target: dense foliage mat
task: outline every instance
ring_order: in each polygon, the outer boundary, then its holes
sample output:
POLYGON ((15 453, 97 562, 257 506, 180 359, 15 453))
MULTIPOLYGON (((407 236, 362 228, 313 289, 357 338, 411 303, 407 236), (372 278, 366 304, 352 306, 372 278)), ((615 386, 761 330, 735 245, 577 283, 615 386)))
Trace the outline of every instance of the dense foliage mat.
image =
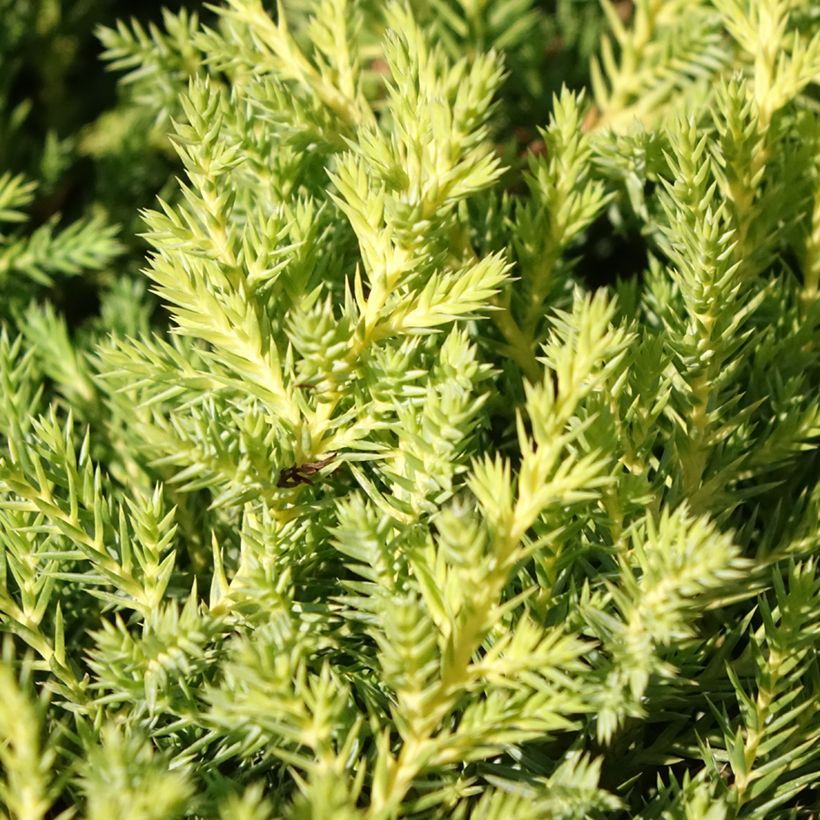
POLYGON ((351 818, 816 817, 820 800, 820 456, 820 100, 820 12, 812 0, 561 0, 295 0, 278 5, 239 0, 100 27, 96 36, 121 85, 94 110, 81 102, 108 81, 79 46, 112 10, 110 2, 0 0, 0 624, 0 803, 9 818, 351 818))

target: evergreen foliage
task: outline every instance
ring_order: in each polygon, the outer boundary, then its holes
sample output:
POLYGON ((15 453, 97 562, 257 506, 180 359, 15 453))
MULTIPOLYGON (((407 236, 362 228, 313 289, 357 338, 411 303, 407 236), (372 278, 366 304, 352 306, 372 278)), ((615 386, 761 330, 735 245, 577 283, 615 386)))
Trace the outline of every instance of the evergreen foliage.
POLYGON ((820 15, 811 0, 654 0, 538 3, 533 0, 235 0, 99 29, 106 60, 121 76, 121 98, 64 149, 85 154, 105 179, 81 215, 39 219, 31 203, 63 150, 56 136, 25 169, 8 150, 25 121, 6 83, 35 24, 28 2, 1 0, 0 63, 0 196, 0 738, 0 808, 8 818, 364 818, 812 818, 820 806, 820 458, 820 107, 820 15), (53 284, 68 277, 92 284, 100 309, 81 323, 61 314, 53 284), (628 244, 640 248, 640 269, 616 279, 612 267, 628 244))

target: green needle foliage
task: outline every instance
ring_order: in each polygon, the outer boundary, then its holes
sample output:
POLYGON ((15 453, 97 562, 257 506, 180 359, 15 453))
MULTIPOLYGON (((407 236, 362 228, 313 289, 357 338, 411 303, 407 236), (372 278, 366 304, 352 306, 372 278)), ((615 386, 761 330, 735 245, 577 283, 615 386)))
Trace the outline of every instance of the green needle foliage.
POLYGON ((214 6, 99 30, 107 61, 123 75, 120 103, 85 131, 80 144, 121 190, 106 212, 124 214, 122 246, 101 215, 31 225, 34 177, 0 173, 0 626, 0 808, 8 818, 468 818, 813 818, 820 807, 820 400, 820 16, 810 0, 656 0, 538 3, 531 0, 291 0, 227 0, 214 6), (98 315, 78 326, 42 297, 55 278, 71 276, 95 283, 101 294, 98 315), (152 202, 145 191, 171 167, 171 149, 180 174, 152 202), (130 279, 131 256, 145 241, 142 279, 130 279), (640 262, 625 270, 621 257, 637 248, 640 262), (148 287, 165 310, 153 317, 148 287))

